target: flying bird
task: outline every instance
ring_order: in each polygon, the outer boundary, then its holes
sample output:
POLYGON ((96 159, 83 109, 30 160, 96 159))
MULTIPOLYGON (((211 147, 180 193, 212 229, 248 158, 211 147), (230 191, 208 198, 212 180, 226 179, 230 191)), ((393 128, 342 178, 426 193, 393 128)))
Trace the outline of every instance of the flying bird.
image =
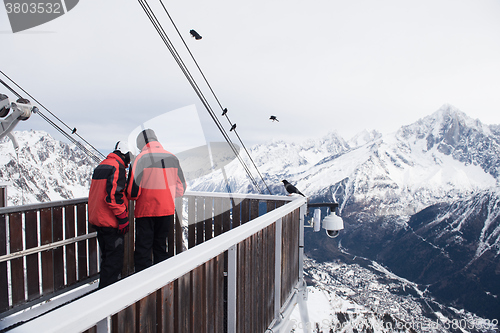
POLYGON ((282 181, 284 185, 287 192, 291 194, 295 193, 298 194, 299 194, 305 197, 294 185, 290 184, 287 180, 284 180, 282 181))
POLYGON ((279 123, 279 120, 275 117, 277 116, 271 115, 269 119, 273 121, 274 123, 274 121, 278 121, 279 123))
POLYGON ((191 31, 190 29, 190 34, 197 40, 198 40, 202 39, 202 35, 201 37, 196 31, 192 29, 191 31))

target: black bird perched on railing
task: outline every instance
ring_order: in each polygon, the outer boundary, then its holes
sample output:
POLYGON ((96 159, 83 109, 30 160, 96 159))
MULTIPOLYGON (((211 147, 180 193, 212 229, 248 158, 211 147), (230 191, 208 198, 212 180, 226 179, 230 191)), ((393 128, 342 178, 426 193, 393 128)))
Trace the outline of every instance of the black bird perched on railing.
POLYGON ((191 29, 193 30, 190 30, 190 34, 197 40, 203 39, 202 38, 202 36, 198 34, 195 30, 191 29))
POLYGON ((301 195, 305 197, 305 195, 300 192, 295 186, 291 184, 286 180, 282 180, 283 183, 287 192, 291 194, 296 193, 301 195))
POLYGON ((279 123, 279 120, 275 117, 277 116, 271 115, 269 119, 273 121, 274 123, 274 121, 278 121, 279 123))

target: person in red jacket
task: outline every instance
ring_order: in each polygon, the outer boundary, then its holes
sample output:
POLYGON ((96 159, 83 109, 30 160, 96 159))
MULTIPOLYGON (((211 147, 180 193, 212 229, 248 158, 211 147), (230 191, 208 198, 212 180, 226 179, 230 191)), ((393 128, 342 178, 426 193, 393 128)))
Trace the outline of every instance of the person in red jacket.
POLYGON ((136 235, 134 257, 135 271, 138 272, 164 260, 168 258, 167 247, 166 245, 169 227, 173 222, 175 207, 174 199, 183 195, 186 187, 184 176, 177 157, 163 148, 152 129, 146 129, 137 136, 137 146, 141 151, 132 164, 127 185, 127 197, 131 200, 136 200, 134 210, 136 235))
POLYGON ((88 205, 89 223, 93 225, 97 232, 97 237, 101 253, 101 257, 99 289, 103 288, 115 282, 119 279, 123 267, 124 247, 124 235, 129 231, 128 206, 128 201, 125 195, 126 178, 126 169, 130 161, 130 153, 123 142, 118 142, 115 147, 115 150, 106 157, 94 170, 89 191, 88 205))

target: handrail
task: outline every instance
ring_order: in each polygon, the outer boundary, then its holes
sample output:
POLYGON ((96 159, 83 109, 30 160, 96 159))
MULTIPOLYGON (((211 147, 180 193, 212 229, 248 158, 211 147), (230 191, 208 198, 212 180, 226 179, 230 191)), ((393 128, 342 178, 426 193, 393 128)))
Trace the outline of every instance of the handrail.
MULTIPOLYGON (((24 211, 37 210, 47 208, 58 207, 68 205, 74 205, 88 202, 88 197, 79 198, 62 200, 18 206, 0 207, 0 215, 19 212, 20 211, 24 211)), ((200 192, 186 191, 184 195, 186 197, 192 196, 201 197, 228 198, 264 200, 287 201, 292 201, 291 197, 267 195, 253 194, 226 193, 208 192, 200 192)))
MULTIPOLYGON (((26 211, 70 205, 85 203, 89 200, 86 196, 81 198, 62 200, 18 206, 2 207, 0 209, 0 215, 5 214, 13 213, 21 211, 26 211)), ((293 199, 291 197, 267 195, 253 194, 226 193, 210 192, 200 192, 186 191, 184 195, 185 197, 192 196, 204 197, 227 198, 250 199, 266 200, 285 201, 290 201, 293 199)))
POLYGON ((15 213, 20 211, 24 211, 37 210, 47 208, 58 207, 68 205, 74 205, 87 202, 89 198, 85 197, 83 198, 79 198, 64 200, 53 201, 41 203, 24 205, 20 206, 16 206, 4 207, 0 208, 0 215, 4 214, 15 213))
POLYGON ((213 192, 206 192, 190 191, 186 191, 184 195, 185 196, 211 197, 220 198, 228 198, 249 199, 264 200, 285 201, 290 201, 294 200, 294 197, 290 196, 265 195, 259 194, 245 194, 235 193, 213 192))
MULTIPOLYGON (((50 332, 84 331, 92 327, 102 320, 117 313, 146 296, 180 277, 246 239, 250 236, 262 230, 281 218, 306 204, 306 199, 302 197, 296 197, 293 201, 247 223, 200 244, 167 260, 117 282, 105 288, 29 322, 12 329, 11 332, 28 332, 37 331, 41 328, 50 328, 50 332)), ((275 200, 279 197, 270 196, 275 200)), ((263 198, 259 194, 258 198, 263 198)))
POLYGON ((2 262, 14 259, 19 258, 33 254, 57 248, 66 245, 71 244, 88 239, 92 238, 97 236, 97 232, 94 232, 87 234, 60 241, 54 242, 49 244, 41 245, 41 246, 20 251, 13 253, 0 256, 0 262, 2 262))
MULTIPOLYGON (((39 252, 52 249, 79 241, 94 237, 96 237, 96 232, 61 241, 48 244, 42 246, 4 255, 0 255, 0 262, 14 259, 39 252)), ((88 202, 88 198, 78 198, 76 199, 62 200, 58 201, 34 204, 19 206, 0 208, 0 215, 5 214, 19 212, 22 208, 22 211, 27 211, 76 204, 88 202)), ((244 194, 229 194, 230 197, 241 199, 256 199, 261 200, 290 201, 291 198, 268 195, 244 194)), ((228 193, 202 192, 195 192, 187 191, 185 194, 186 197, 190 196, 203 197, 228 198, 228 193)))

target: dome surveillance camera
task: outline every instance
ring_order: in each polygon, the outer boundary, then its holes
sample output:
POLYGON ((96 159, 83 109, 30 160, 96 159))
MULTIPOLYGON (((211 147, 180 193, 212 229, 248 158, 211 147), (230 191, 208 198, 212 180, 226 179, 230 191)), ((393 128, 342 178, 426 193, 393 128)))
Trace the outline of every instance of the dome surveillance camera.
POLYGON ((331 238, 334 238, 338 236, 340 230, 344 229, 344 224, 342 218, 333 213, 330 213, 323 221, 323 227, 326 231, 327 236, 331 238))
POLYGON ((328 237, 332 238, 336 238, 339 234, 339 230, 325 230, 328 237))

